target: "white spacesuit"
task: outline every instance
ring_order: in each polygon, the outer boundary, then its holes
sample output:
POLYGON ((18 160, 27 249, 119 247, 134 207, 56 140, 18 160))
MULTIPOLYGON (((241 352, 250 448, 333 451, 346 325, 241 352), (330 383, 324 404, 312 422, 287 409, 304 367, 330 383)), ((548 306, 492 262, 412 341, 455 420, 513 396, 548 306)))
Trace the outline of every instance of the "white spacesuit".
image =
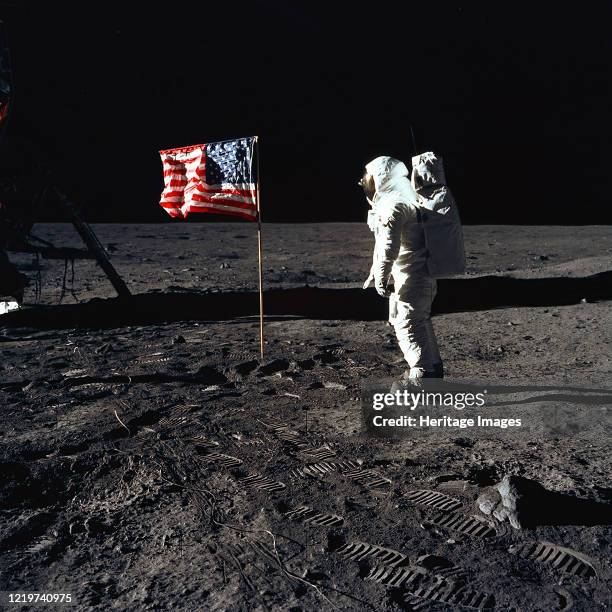
POLYGON ((464 265, 463 242, 458 214, 450 193, 444 184, 441 162, 432 152, 413 158, 414 168, 412 182, 408 177, 408 170, 403 162, 385 156, 377 158, 366 165, 366 178, 373 183, 374 192, 369 200, 372 206, 367 222, 376 238, 371 274, 363 288, 373 279, 378 294, 390 298, 389 322, 393 325, 400 347, 409 366, 408 378, 443 377, 443 368, 431 319, 431 306, 436 294, 436 277, 463 272, 464 265), (393 278, 394 290, 390 291, 390 277, 393 278))

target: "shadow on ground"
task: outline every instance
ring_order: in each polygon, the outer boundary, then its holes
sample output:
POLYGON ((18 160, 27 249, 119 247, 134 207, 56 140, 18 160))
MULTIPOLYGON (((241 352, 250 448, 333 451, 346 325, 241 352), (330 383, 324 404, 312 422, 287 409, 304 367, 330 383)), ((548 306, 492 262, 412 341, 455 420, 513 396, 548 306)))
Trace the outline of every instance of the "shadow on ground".
MULTIPOLYGON (((2 326, 44 328, 105 327, 150 324, 172 321, 193 320, 226 320, 255 315, 259 312, 258 294, 253 292, 139 294, 126 298, 95 299, 81 304, 34 307, 6 314, 0 320, 2 326)), ((575 304, 583 300, 591 302, 612 299, 612 270, 583 278, 558 278, 522 279, 494 276, 438 280, 438 293, 434 305, 434 314, 474 311, 511 307, 556 306, 575 304)), ((300 288, 265 290, 265 313, 269 316, 291 316, 313 319, 348 320, 385 320, 388 315, 387 300, 380 298, 373 289, 300 287, 300 288)))

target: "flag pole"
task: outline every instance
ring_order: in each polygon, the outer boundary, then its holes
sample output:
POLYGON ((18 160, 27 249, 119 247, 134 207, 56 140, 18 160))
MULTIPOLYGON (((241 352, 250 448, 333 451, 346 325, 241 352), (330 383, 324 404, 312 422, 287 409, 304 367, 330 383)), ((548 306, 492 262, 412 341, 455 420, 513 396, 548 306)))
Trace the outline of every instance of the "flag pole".
POLYGON ((264 327, 263 304, 263 267, 262 244, 261 210, 260 201, 260 183, 259 160, 259 151, 258 136, 255 136, 256 152, 256 174, 257 178, 256 189, 257 214, 258 230, 258 261, 259 283, 259 299, 260 321, 260 353, 262 360, 264 357, 264 327))

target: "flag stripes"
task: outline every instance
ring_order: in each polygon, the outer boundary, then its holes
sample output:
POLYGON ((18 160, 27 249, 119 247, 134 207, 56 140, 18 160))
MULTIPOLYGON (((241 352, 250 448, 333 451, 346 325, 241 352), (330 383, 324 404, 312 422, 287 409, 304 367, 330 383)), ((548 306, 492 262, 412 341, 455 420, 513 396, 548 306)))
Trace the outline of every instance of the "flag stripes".
POLYGON ((185 219, 191 212, 214 213, 236 216, 249 220, 257 220, 257 202, 256 179, 253 168, 254 138, 244 138, 231 141, 203 144, 160 151, 163 168, 164 188, 161 197, 160 204, 171 217, 185 219))

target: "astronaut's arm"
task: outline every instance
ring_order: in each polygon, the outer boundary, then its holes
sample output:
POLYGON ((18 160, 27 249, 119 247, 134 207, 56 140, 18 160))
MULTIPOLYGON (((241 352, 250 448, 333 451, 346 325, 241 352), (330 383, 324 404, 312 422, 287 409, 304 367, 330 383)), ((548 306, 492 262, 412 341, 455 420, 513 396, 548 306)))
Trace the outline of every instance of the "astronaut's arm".
MULTIPOLYGON (((367 289, 371 283, 374 279, 374 270, 376 258, 376 252, 374 248, 373 260, 368 276, 363 285, 363 289, 367 289)), ((370 230, 376 235, 376 214, 372 208, 368 213, 367 223, 370 230)))
POLYGON ((377 291, 385 290, 387 286, 393 265, 399 254, 401 239, 402 228, 404 221, 404 216, 402 208, 399 204, 391 210, 385 217, 380 220, 382 224, 376 238, 375 254, 374 275, 375 284, 377 291))
POLYGON ((376 215, 374 210, 372 209, 371 208, 368 212, 367 221, 368 226, 371 232, 375 233, 376 227, 376 215))

